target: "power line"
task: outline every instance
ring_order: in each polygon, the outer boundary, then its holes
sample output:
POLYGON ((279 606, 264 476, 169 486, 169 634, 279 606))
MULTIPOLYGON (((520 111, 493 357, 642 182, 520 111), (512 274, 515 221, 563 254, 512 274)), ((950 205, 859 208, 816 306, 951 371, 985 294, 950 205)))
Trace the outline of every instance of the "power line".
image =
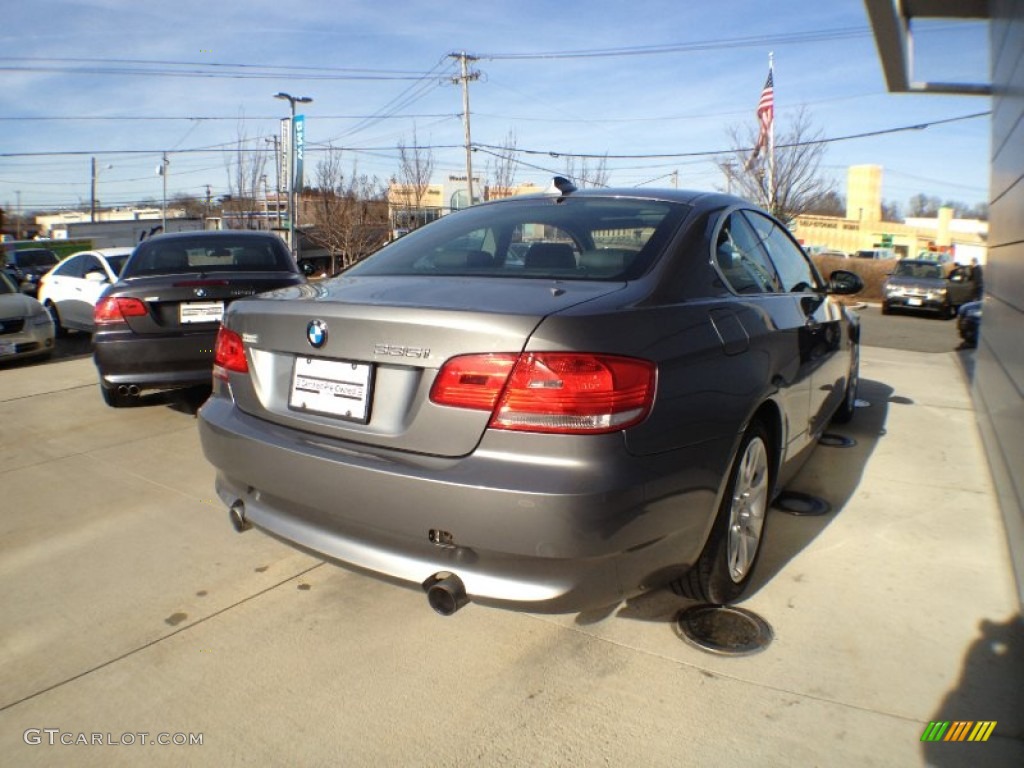
MULTIPOLYGON (((242 118, 238 115, 226 116, 145 116, 139 115, 99 116, 93 115, 69 116, 36 116, 32 115, 16 116, 0 116, 0 121, 230 121, 247 120, 276 121, 281 119, 280 115, 268 116, 251 116, 247 115, 242 118)), ((420 114, 388 115, 384 116, 374 115, 316 115, 317 121, 327 120, 360 119, 419 119, 460 117, 459 113, 424 113, 420 114)))
POLYGON ((525 53, 475 53, 476 58, 490 60, 523 60, 546 59, 598 58, 697 52, 725 48, 750 47, 769 47, 782 45, 867 37, 873 34, 867 25, 808 32, 761 35, 686 43, 541 52, 525 53))
MULTIPOLYGON (((490 60, 529 60, 548 59, 601 58, 697 52, 712 50, 751 47, 763 47, 768 48, 787 45, 872 37, 873 33, 868 25, 861 25, 830 29, 769 35, 759 35, 684 43, 667 44, 523 53, 475 53, 474 58, 490 60)), ((947 32, 952 29, 968 27, 968 25, 944 25, 941 29, 924 28, 916 33, 947 32)))
POLYGON ((26 71, 77 74, 96 74, 138 76, 201 77, 239 79, 261 79, 280 78, 315 80, 420 80, 426 75, 422 71, 398 70, 250 64, 246 63, 234 64, 210 62, 101 58, 13 57, 0 57, 0 62, 16 62, 12 64, 0 64, 0 71, 26 71))
MULTIPOLYGON (((536 150, 516 148, 516 152, 531 155, 545 155, 557 158, 561 157, 585 159, 665 159, 695 157, 702 157, 733 153, 736 148, 677 153, 645 153, 639 154, 579 153, 550 150, 536 150)), ((961 116, 905 126, 800 142, 776 145, 777 148, 788 148, 820 144, 827 144, 916 130, 923 130, 934 126, 992 115, 990 110, 961 116)), ((496 145, 477 143, 475 147, 499 150, 506 148, 496 145)), ((749 147, 738 151, 750 151, 749 147)))

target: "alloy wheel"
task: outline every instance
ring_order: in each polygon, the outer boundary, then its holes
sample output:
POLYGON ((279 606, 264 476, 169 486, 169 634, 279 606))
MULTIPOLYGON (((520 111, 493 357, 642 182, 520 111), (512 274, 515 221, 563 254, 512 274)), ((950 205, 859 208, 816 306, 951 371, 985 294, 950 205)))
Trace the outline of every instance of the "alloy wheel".
POLYGON ((748 574, 758 551, 767 509, 769 471, 766 446, 760 437, 754 437, 747 446, 737 471, 730 512, 728 535, 728 566, 730 576, 734 583, 740 583, 748 574))

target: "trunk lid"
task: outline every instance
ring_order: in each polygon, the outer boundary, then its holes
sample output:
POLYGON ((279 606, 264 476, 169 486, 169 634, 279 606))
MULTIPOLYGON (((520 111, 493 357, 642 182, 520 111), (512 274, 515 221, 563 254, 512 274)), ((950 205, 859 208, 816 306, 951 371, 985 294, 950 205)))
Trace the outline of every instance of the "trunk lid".
POLYGON ((291 272, 233 272, 228 276, 197 273, 132 278, 124 281, 111 291, 110 296, 138 298, 147 306, 147 314, 125 318, 132 332, 141 335, 181 334, 193 331, 208 331, 217 328, 226 307, 235 300, 297 283, 303 278, 291 272))
POLYGON ((231 386, 238 408, 252 415, 315 435, 398 450, 449 457, 466 455, 475 448, 488 424, 491 412, 441 406, 431 402, 429 396, 435 377, 446 360, 459 355, 489 353, 520 353, 544 317, 621 290, 625 283, 567 282, 521 279, 370 276, 339 278, 326 283, 310 284, 234 304, 224 324, 242 337, 249 361, 250 375, 232 375, 231 386), (345 401, 336 411, 331 403, 345 401))

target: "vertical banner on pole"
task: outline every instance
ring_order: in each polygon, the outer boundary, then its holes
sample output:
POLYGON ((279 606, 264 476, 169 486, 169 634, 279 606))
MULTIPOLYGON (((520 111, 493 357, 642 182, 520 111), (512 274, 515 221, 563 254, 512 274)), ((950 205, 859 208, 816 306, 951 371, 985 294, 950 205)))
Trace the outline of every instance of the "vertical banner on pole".
POLYGON ((285 118, 281 120, 280 133, 280 151, 278 159, 279 168, 278 168, 281 192, 287 195, 290 191, 292 182, 291 165, 291 122, 290 118, 285 118))
POLYGON ((295 162, 294 183, 296 192, 303 190, 303 169, 304 143, 304 115, 296 115, 294 119, 295 121, 295 128, 294 132, 295 140, 295 162))

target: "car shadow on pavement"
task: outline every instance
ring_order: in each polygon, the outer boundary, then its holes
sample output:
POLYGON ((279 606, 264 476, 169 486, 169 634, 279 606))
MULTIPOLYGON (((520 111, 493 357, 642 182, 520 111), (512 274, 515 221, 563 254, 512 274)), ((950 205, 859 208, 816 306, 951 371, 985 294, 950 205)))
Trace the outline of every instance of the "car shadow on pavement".
POLYGON ((1019 614, 1005 621, 982 620, 978 627, 978 635, 965 654, 956 684, 946 695, 932 715, 929 727, 933 740, 922 737, 922 751, 927 765, 941 767, 988 765, 1024 765, 1024 622, 1019 614), (982 742, 969 738, 976 728, 983 737, 986 723, 995 723, 986 741, 982 742), (956 723, 970 723, 958 729, 956 723))
MULTIPOLYGON (((816 497, 827 502, 828 510, 823 514, 794 514, 773 506, 766 519, 763 547, 746 597, 750 597, 772 580, 841 513, 860 485, 865 468, 879 441, 885 435, 889 408, 913 405, 913 400, 893 394, 894 390, 883 382, 861 379, 858 398, 860 405, 849 424, 828 426, 826 434, 852 438, 854 446, 838 447, 822 443, 816 446, 807 461, 784 490, 816 497)), ((675 595, 668 589, 657 589, 630 599, 621 605, 579 614, 576 620, 577 624, 591 624, 611 615, 645 621, 672 622, 681 608, 694 604, 690 600, 675 595)))

